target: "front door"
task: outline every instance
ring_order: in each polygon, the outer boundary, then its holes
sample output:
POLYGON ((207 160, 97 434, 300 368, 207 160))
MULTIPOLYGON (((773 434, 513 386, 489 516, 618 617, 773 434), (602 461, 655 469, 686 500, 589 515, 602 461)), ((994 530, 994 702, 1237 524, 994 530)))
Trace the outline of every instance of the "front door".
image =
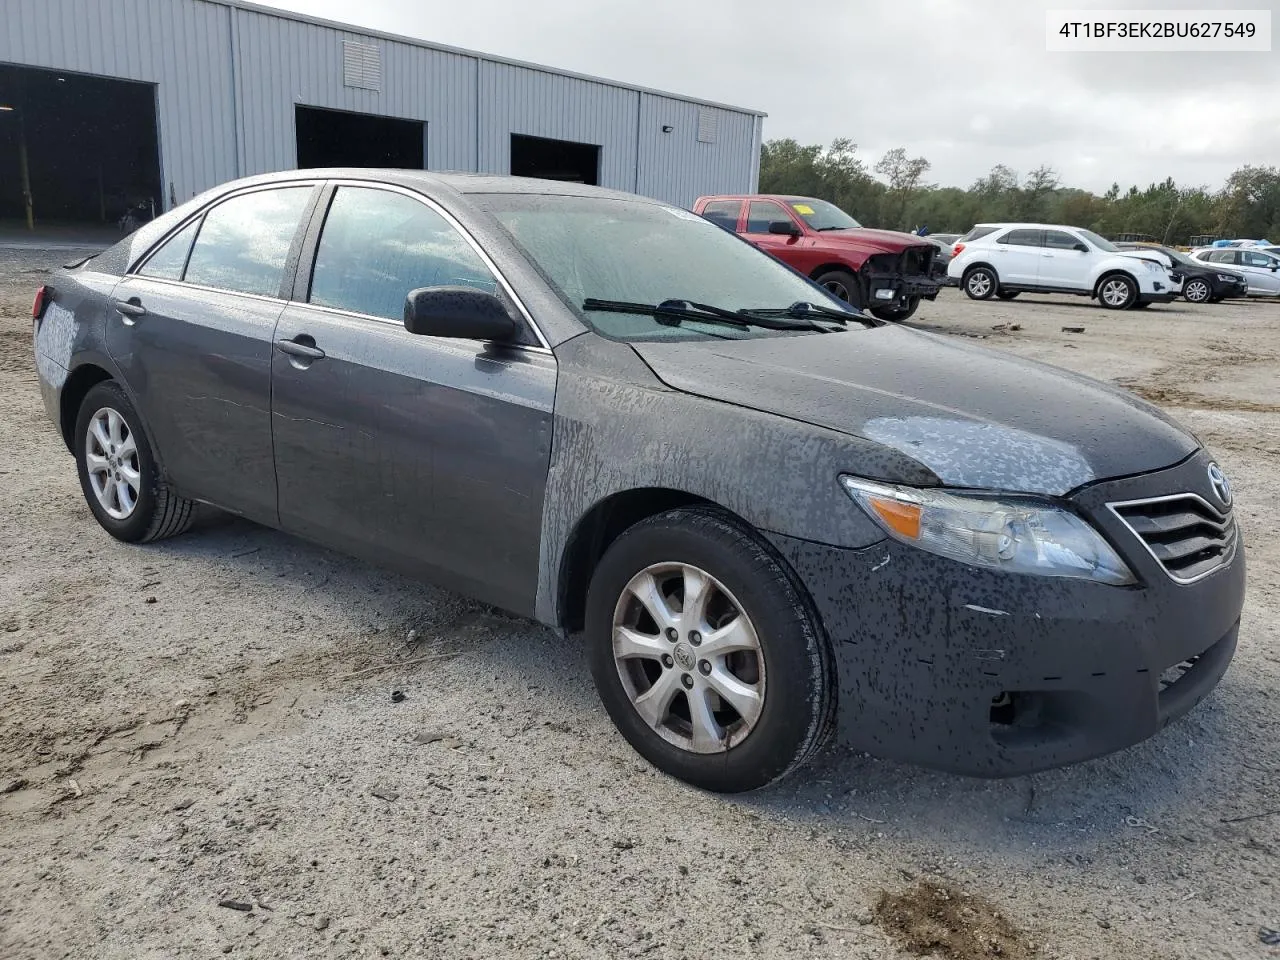
POLYGON ((1244 249, 1236 250, 1238 261, 1237 268, 1245 274, 1251 292, 1261 292, 1269 296, 1280 296, 1280 260, 1266 253, 1244 249))
POLYGON ((1081 239, 1065 231, 1048 229, 1042 231, 1042 245, 1037 283, 1041 286, 1082 290, 1088 289, 1089 275, 1094 257, 1091 253, 1075 247, 1082 245, 1087 246, 1081 239))
POLYGON ((318 233, 313 229, 314 267, 300 272, 294 299, 279 320, 274 348, 272 417, 281 524, 286 530, 444 584, 516 612, 533 613, 556 372, 554 358, 525 330, 527 344, 506 346, 409 334, 402 321, 405 298, 415 288, 461 284, 506 295, 496 277, 465 236, 439 210, 415 194, 370 186, 338 185, 318 233))
POLYGON ((306 184, 242 192, 222 201, 178 231, 114 289, 117 309, 108 322, 107 346, 137 402, 165 468, 180 493, 272 525, 276 522, 276 497, 270 423, 271 338, 282 309, 288 256, 316 186, 306 184))
POLYGON ((798 269, 802 269, 796 262, 796 255, 802 249, 800 237, 783 234, 770 234, 770 223, 782 222, 794 227, 799 234, 801 228, 781 204, 771 200, 753 200, 748 205, 743 235, 751 243, 798 269))

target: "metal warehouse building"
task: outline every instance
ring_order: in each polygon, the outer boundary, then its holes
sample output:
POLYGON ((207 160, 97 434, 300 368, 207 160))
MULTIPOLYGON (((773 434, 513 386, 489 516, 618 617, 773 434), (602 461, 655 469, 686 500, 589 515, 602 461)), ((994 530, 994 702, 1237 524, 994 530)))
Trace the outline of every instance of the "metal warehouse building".
POLYGON ((281 169, 335 165, 407 167, 488 172, 568 179, 631 191, 687 206, 701 193, 750 192, 757 182, 763 114, 401 37, 382 34, 230 0, 4 0, 0 33, 0 218, 112 223, 130 206, 154 204, 157 212, 227 179, 281 169))

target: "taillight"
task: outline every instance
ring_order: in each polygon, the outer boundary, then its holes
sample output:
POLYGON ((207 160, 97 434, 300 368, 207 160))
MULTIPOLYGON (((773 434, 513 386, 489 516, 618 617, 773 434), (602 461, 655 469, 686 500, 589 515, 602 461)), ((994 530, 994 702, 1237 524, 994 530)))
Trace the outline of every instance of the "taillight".
POLYGON ((957 242, 954 246, 952 252, 952 256, 958 256, 965 248, 965 244, 961 242, 957 242))
POLYGON ((42 285, 37 289, 32 307, 32 316, 36 321, 42 317, 48 304, 52 299, 52 289, 42 285))

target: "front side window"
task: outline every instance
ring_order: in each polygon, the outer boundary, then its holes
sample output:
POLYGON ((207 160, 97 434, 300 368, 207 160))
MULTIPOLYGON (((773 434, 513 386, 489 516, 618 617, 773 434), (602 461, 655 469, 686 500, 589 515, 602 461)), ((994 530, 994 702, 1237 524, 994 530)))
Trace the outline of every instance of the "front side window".
POLYGON ((417 199, 398 193, 365 187, 339 186, 324 221, 314 265, 309 297, 312 304, 400 321, 408 293, 420 287, 467 286, 497 294, 498 281, 476 252, 444 217, 417 199))
POLYGON ((731 310, 784 309, 801 300, 839 311, 848 307, 768 255, 687 210, 647 201, 529 194, 472 194, 470 198, 492 214, 565 303, 584 323, 606 336, 622 339, 676 339, 779 336, 788 333, 752 326, 744 329, 686 319, 673 326, 647 314, 594 311, 583 307, 587 299, 656 305, 668 300, 696 302, 731 310))
POLYGON ((288 252, 313 189, 310 185, 257 191, 236 196, 213 207, 205 216, 191 252, 184 277, 186 282, 234 292, 271 296, 279 296, 288 252))
POLYGON ((793 222, 780 205, 771 201, 752 201, 748 207, 748 217, 745 232, 753 234, 768 234, 771 222, 785 222, 789 224, 793 222))
POLYGON ((1044 240, 1043 245, 1048 248, 1056 249, 1069 250, 1073 249, 1081 241, 1070 234, 1063 231, 1048 230, 1044 232, 1044 240))
POLYGON ((142 276, 172 280, 181 280, 190 250, 200 222, 199 217, 184 227, 162 245, 136 272, 142 276))
POLYGON ((703 208, 702 216, 714 223, 730 231, 736 230, 737 224, 742 206, 742 201, 725 200, 708 202, 703 208))
POLYGON ((1265 254, 1248 251, 1241 251, 1242 263, 1249 266, 1263 268, 1269 268, 1278 262, 1265 254))

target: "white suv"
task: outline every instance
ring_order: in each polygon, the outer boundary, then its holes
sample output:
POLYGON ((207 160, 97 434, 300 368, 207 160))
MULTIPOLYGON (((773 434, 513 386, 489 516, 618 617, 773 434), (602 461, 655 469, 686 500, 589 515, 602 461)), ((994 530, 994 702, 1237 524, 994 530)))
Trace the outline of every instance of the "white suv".
POLYGON ((1119 310, 1173 300, 1181 286, 1181 278, 1171 275, 1170 261, 1157 251, 1123 251, 1101 236, 1081 228, 1058 225, 1007 223, 977 225, 956 243, 946 272, 972 299, 1011 299, 1021 292, 1071 293, 1096 298, 1103 307, 1119 310))

